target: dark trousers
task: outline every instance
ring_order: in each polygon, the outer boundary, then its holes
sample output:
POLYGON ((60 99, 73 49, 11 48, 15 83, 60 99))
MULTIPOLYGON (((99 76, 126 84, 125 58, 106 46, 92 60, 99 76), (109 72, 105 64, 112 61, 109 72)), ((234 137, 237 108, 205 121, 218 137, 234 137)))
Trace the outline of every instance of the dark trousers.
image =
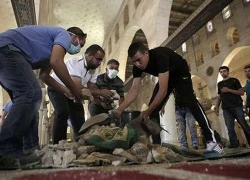
POLYGON ((88 106, 91 117, 95 116, 102 113, 108 113, 109 110, 103 108, 103 106, 96 104, 92 101, 88 104, 90 105, 88 106))
POLYGON ((40 106, 41 102, 42 96, 41 88, 38 82, 37 78, 32 69, 30 65, 25 58, 20 52, 10 50, 8 46, 4 46, 6 47, 0 48, 0 83, 3 88, 8 92, 13 102, 12 107, 0 131, 0 154, 6 154, 19 155, 23 153, 23 149, 28 149, 33 147, 38 146, 38 110, 40 106))
POLYGON ((249 145, 250 145, 250 128, 245 119, 244 112, 243 113, 243 108, 242 106, 238 106, 238 107, 229 108, 227 109, 223 109, 223 114, 228 131, 229 138, 231 147, 238 147, 238 141, 236 133, 234 128, 235 126, 235 119, 236 119, 242 128, 243 131, 247 140, 249 145))
POLYGON ((57 145, 60 140, 66 140, 67 136, 67 120, 70 119, 74 133, 75 137, 76 137, 81 127, 85 121, 84 110, 83 106, 81 102, 78 102, 74 103, 73 100, 68 99, 66 96, 56 91, 49 87, 48 90, 48 95, 54 107, 54 112, 53 135, 53 143, 57 145))
MULTIPOLYGON (((215 138, 214 137, 214 133, 211 127, 205 112, 196 98, 193 88, 192 83, 191 77, 189 74, 189 76, 181 78, 181 79, 173 81, 169 81, 167 94, 163 100, 158 106, 152 113, 150 116, 150 118, 156 121, 160 124, 160 119, 159 112, 163 106, 165 102, 169 99, 170 94, 175 90, 181 97, 180 97, 183 101, 186 106, 188 107, 195 119, 199 124, 203 132, 204 138, 205 136, 206 141, 212 141, 216 142, 215 138)), ((159 89, 159 83, 157 83, 154 89, 153 94, 150 100, 149 105, 152 103, 159 89)), ((152 138, 154 143, 156 144, 160 144, 161 142, 160 135, 158 136, 153 136, 152 138)))

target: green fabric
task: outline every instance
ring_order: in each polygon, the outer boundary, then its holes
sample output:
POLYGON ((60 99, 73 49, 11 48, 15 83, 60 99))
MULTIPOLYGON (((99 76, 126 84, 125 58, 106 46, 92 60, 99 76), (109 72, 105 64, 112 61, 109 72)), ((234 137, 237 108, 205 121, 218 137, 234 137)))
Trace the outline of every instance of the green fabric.
POLYGON ((108 128, 104 128, 97 133, 99 134, 94 134, 89 136, 85 138, 85 141, 91 145, 94 145, 101 148, 113 150, 113 149, 118 148, 129 149, 137 140, 139 136, 135 129, 129 126, 125 126, 123 129, 119 128, 115 129, 108 128))

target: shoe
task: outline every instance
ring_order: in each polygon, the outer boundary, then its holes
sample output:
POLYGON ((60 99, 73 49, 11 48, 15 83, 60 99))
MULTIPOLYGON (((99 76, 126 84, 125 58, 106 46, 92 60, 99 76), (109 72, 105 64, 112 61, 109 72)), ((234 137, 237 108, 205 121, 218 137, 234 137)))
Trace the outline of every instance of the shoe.
POLYGON ((206 146, 206 150, 203 155, 203 158, 213 158, 220 157, 222 155, 223 151, 223 147, 218 143, 211 141, 207 143, 206 146))
POLYGON ((0 156, 0 170, 13 170, 20 169, 20 161, 19 163, 18 159, 15 158, 10 156, 0 156))
POLYGON ((22 169, 28 169, 32 168, 36 165, 40 164, 41 158, 42 157, 40 157, 34 153, 32 154, 26 155, 19 158, 20 165, 22 169))

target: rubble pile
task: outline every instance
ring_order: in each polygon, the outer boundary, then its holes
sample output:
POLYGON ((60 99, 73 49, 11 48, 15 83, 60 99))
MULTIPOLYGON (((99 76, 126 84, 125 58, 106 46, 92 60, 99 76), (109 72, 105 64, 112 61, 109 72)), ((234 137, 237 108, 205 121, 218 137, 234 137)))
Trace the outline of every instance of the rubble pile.
POLYGON ((42 160, 41 167, 47 167, 62 168, 80 166, 91 166, 110 165, 117 166, 125 164, 138 164, 159 163, 178 162, 186 160, 184 157, 180 155, 175 153, 171 150, 165 147, 161 147, 160 145, 155 145, 150 142, 148 137, 144 135, 138 137, 136 142, 128 149, 118 148, 111 149, 94 146, 89 144, 84 140, 88 137, 104 129, 107 131, 107 129, 111 129, 108 135, 113 136, 120 130, 116 127, 104 126, 95 126, 87 132, 82 135, 78 142, 68 142, 65 140, 60 141, 59 144, 46 146, 41 151, 42 156, 42 160))

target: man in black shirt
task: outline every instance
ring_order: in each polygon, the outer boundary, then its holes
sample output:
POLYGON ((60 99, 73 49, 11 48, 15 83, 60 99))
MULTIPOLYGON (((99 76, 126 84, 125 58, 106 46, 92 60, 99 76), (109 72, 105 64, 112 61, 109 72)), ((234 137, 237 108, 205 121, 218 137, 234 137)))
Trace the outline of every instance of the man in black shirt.
POLYGON ((250 143, 250 128, 247 123, 244 116, 242 101, 241 95, 244 95, 244 90, 241 85, 238 79, 230 77, 229 74, 229 69, 227 66, 223 66, 218 69, 220 73, 223 78, 224 79, 217 84, 218 88, 218 97, 215 110, 216 110, 216 114, 219 115, 219 108, 221 101, 222 103, 223 114, 228 131, 229 138, 230 142, 230 147, 232 148, 236 148, 239 146, 236 133, 235 134, 234 124, 235 118, 241 126, 248 142, 249 145, 250 143))
MULTIPOLYGON (((117 75, 119 71, 119 62, 114 59, 110 59, 107 64, 106 73, 101 74, 97 77, 96 86, 101 90, 115 90, 120 97, 119 101, 119 105, 123 102, 124 98, 124 84, 123 82, 117 75)), ((108 113, 109 110, 113 109, 112 105, 114 102, 114 97, 110 98, 107 98, 99 96, 100 97, 95 97, 95 101, 91 101, 89 104, 89 111, 91 116, 94 116, 103 113, 108 113)))
MULTIPOLYGON (((160 122, 159 111, 168 99, 173 90, 174 90, 180 94, 181 98, 186 105, 192 113, 194 117, 198 122, 203 131, 205 137, 207 142, 207 146, 206 150, 210 152, 213 151, 217 153, 222 153, 222 149, 217 143, 215 139, 213 130, 211 128, 207 117, 203 109, 195 97, 194 92, 192 85, 191 76, 187 62, 179 55, 170 49, 165 47, 159 47, 154 49, 148 50, 141 42, 136 42, 131 44, 128 50, 128 55, 131 59, 134 65, 133 68, 133 77, 134 77, 132 86, 127 95, 123 103, 113 112, 116 116, 120 116, 121 112, 125 110, 136 98, 138 94, 140 87, 142 75, 143 71, 144 72, 151 74, 154 76, 158 77, 158 82, 155 87, 153 94, 149 103, 148 109, 142 112, 141 115, 146 122, 148 118, 157 120, 159 124, 160 122)), ((154 143, 161 143, 160 136, 152 136, 154 143)))

